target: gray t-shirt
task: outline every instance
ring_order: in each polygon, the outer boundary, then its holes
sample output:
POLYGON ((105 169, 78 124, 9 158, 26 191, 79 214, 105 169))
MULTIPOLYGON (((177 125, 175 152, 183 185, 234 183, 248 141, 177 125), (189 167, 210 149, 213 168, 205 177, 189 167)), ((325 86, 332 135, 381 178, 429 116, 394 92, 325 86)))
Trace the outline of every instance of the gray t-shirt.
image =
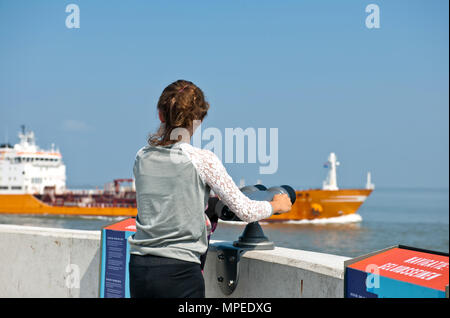
POLYGON ((251 222, 269 217, 272 213, 272 208, 269 202, 251 200, 242 194, 226 171, 221 162, 211 151, 195 148, 188 143, 178 142, 169 146, 145 146, 137 153, 133 171, 135 178, 138 214, 136 220, 136 233, 128 239, 131 253, 141 255, 152 255, 177 259, 196 263, 200 263, 200 256, 206 252, 208 243, 206 225, 205 212, 211 188, 240 219, 247 222, 251 222))

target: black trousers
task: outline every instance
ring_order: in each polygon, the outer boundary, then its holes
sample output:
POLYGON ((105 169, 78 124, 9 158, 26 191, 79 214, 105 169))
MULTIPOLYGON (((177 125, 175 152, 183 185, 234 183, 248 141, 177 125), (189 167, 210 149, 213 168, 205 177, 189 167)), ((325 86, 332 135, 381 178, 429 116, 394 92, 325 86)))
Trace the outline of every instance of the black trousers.
POLYGON ((200 264, 174 259, 154 256, 150 255, 143 256, 131 254, 129 266, 130 290, 130 294, 131 298, 205 298, 205 284, 200 264))

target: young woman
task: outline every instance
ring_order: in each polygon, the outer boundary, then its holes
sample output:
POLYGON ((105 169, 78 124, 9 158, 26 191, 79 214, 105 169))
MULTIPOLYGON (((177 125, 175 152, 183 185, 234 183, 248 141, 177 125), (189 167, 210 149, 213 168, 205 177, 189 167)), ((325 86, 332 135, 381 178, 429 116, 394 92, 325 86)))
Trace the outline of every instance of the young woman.
POLYGON ((138 214, 136 220, 136 232, 129 240, 131 251, 129 269, 131 297, 182 298, 193 297, 200 298, 205 297, 205 287, 200 265, 200 256, 206 252, 208 246, 205 210, 211 189, 243 221, 252 222, 270 217, 274 213, 288 212, 292 206, 288 195, 276 195, 272 202, 251 200, 242 193, 228 174, 222 163, 213 152, 193 147, 188 142, 195 129, 194 122, 203 120, 208 112, 209 105, 200 89, 190 81, 178 80, 165 88, 160 96, 157 107, 161 124, 159 130, 149 138, 148 145, 138 151, 134 166, 134 172, 137 197, 138 214), (177 131, 187 132, 188 140, 179 137, 177 131))

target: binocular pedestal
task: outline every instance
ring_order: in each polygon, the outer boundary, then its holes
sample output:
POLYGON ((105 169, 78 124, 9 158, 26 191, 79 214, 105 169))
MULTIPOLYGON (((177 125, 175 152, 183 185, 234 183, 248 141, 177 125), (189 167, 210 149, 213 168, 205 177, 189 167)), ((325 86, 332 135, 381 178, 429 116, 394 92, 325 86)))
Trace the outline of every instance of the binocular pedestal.
MULTIPOLYGON (((239 281, 239 264, 242 254, 251 250, 271 250, 275 248, 274 243, 265 236, 261 226, 258 222, 253 222, 247 224, 243 232, 237 241, 232 242, 215 243, 214 246, 217 252, 216 265, 216 275, 218 284, 220 288, 225 295, 229 295, 233 293, 239 281)), ((278 187, 273 187, 268 189, 264 186, 259 184, 252 186, 247 186, 240 189, 246 196, 253 200, 262 201, 272 201, 275 194, 288 194, 293 205, 296 199, 296 194, 294 189, 289 186, 285 185, 278 187)), ((207 213, 212 218, 220 219, 226 221, 241 221, 225 204, 216 197, 209 199, 207 213)))
POLYGON ((253 222, 247 224, 243 232, 238 241, 233 241, 233 246, 240 248, 244 248, 258 250, 270 250, 274 249, 274 243, 267 238, 264 234, 262 228, 258 222, 253 222))

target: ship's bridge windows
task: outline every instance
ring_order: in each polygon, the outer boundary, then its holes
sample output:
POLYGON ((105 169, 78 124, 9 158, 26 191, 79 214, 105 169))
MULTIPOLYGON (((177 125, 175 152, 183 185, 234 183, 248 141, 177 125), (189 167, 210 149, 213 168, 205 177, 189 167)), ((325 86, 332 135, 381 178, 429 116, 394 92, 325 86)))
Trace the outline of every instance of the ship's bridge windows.
POLYGON ((13 186, 12 185, 11 190, 22 190, 22 186, 13 186))
POLYGON ((42 183, 42 178, 32 178, 31 181, 33 183, 42 183))
POLYGON ((10 188, 7 186, 0 186, 0 190, 7 190, 10 188))

